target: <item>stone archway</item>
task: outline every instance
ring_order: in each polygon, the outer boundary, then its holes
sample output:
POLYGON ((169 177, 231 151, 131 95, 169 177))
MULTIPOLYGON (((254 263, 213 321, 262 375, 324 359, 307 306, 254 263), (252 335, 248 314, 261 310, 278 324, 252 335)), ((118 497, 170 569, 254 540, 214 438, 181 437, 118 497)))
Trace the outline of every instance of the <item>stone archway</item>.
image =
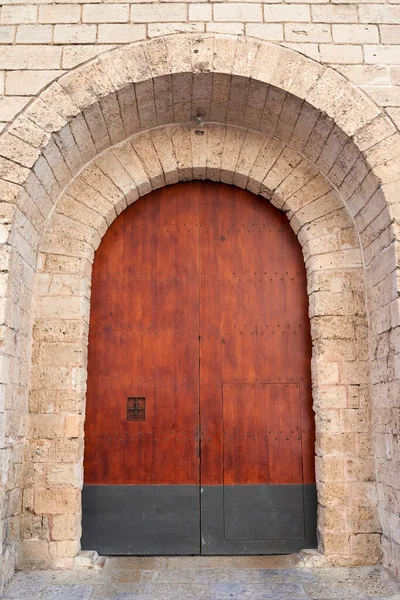
POLYGON ((340 425, 340 419, 349 419, 361 400, 368 407, 366 328, 361 251, 356 231, 339 194, 309 161, 281 141, 247 129, 210 125, 200 129, 193 126, 166 126, 140 134, 106 151, 85 168, 65 190, 50 218, 39 248, 40 264, 36 279, 31 407, 36 407, 37 414, 32 414, 32 438, 29 442, 33 458, 38 446, 38 438, 51 423, 68 428, 70 449, 62 466, 57 466, 58 485, 35 480, 32 505, 27 506, 28 518, 39 513, 47 525, 50 542, 41 545, 48 552, 51 545, 62 541, 73 557, 79 549, 80 527, 79 491, 82 479, 82 443, 91 267, 95 250, 109 225, 126 206, 153 189, 182 180, 207 178, 256 190, 286 213, 302 244, 308 273, 314 346, 313 360, 314 402, 317 419, 317 463, 320 510, 319 533, 325 552, 332 560, 341 563, 366 561, 365 549, 357 550, 351 540, 358 534, 353 522, 360 515, 369 531, 368 551, 378 556, 377 520, 373 502, 360 508, 344 469, 355 463, 364 473, 354 475, 359 484, 374 477, 372 461, 361 458, 349 444, 356 421, 360 435, 371 435, 371 415, 359 411, 351 423, 340 425), (57 414, 44 415, 56 398, 57 414), (58 328, 59 336, 48 331, 54 327, 58 328), (343 511, 347 511, 349 519, 343 520, 343 511), (70 478, 73 468, 77 478, 70 478), (64 514, 66 504, 71 514, 64 514))
MULTIPOLYGON (((173 36, 116 49, 61 77, 37 98, 2 135, 1 165, 3 202, 5 352, 3 359, 10 461, 8 504, 21 496, 11 471, 21 472, 21 417, 27 406, 32 288, 35 269, 42 273, 36 282, 36 314, 49 321, 52 310, 55 323, 35 323, 29 428, 22 515, 13 519, 22 525, 22 563, 69 565, 78 547, 80 472, 74 461, 83 446, 78 407, 84 396, 84 352, 58 358, 60 365, 43 364, 38 346, 43 330, 51 341, 86 336, 87 286, 91 257, 107 225, 128 201, 174 179, 208 178, 234 183, 266 196, 286 211, 303 245, 309 271, 309 281, 314 315, 315 356, 325 357, 314 361, 315 401, 325 403, 320 427, 325 429, 324 444, 316 448, 327 459, 330 447, 332 461, 319 460, 321 506, 362 498, 361 512, 346 514, 348 529, 338 531, 328 510, 319 518, 325 552, 334 561, 344 563, 364 562, 380 555, 380 530, 373 509, 375 505, 374 460, 370 441, 371 408, 367 391, 368 371, 372 374, 375 422, 385 416, 378 406, 382 391, 395 406, 397 337, 393 333, 388 360, 380 360, 389 346, 390 328, 398 324, 395 244, 399 143, 395 127, 372 102, 337 73, 287 49, 253 39, 210 36, 173 36), (93 163, 71 182, 85 165, 102 151, 143 130, 151 130, 135 139, 135 151, 125 165, 121 157, 115 158, 120 182, 109 184, 108 161, 98 170, 93 163), (362 359, 354 356, 354 344, 330 343, 336 331, 332 316, 348 317, 348 340, 356 335, 349 320, 360 317, 362 359), (156 126, 199 121, 223 123, 205 128, 203 136, 195 136, 194 127, 177 126, 172 136, 156 126), (364 278, 366 274, 372 351, 369 370, 365 345, 364 278), (267 135, 285 144, 268 171, 267 135), (56 284, 68 298, 73 323, 64 323, 66 302, 49 300, 56 284), (74 277, 66 287, 61 279, 42 295, 52 271, 74 277), (62 380, 67 386, 62 403, 55 391, 62 380), (78 516, 66 523, 56 518, 62 511, 78 516), (346 397, 339 391, 342 375, 346 380, 346 397), (83 208, 74 195, 93 203, 83 208), (325 201, 317 194, 329 184, 325 201), (203 146, 212 130, 212 145, 203 146), (66 235, 65 244, 60 245, 59 234, 66 235), (341 271, 343 278, 332 275, 332 271, 341 271)), ((384 497, 390 459, 378 452, 378 480, 384 497)), ((391 540, 391 521, 383 519, 386 560, 390 563, 396 548, 391 540)), ((12 564, 17 545, 10 532, 7 549, 12 564)))

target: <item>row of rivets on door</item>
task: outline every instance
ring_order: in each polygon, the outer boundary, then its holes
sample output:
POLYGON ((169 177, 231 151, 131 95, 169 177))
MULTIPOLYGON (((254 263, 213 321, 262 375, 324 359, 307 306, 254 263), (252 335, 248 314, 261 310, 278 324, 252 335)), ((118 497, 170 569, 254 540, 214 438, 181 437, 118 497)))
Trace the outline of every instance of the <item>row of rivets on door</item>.
MULTIPOLYGON (((142 378, 140 377, 136 379, 124 379, 120 377, 115 378, 107 377, 103 377, 103 383, 99 384, 105 387, 112 386, 108 382, 113 382, 115 387, 122 387, 123 385, 134 385, 135 381, 139 385, 146 385, 145 381, 150 382, 154 385, 155 381, 162 382, 168 380, 168 378, 142 378), (125 380, 124 384, 120 382, 125 380)), ((215 382, 211 385, 220 387, 227 384, 215 378, 205 380, 196 378, 188 380, 184 378, 182 380, 171 378, 171 385, 168 387, 173 387, 177 385, 179 381, 184 382, 188 385, 192 384, 208 382, 215 382)), ((294 383, 292 378, 289 378, 289 382, 281 382, 281 378, 273 378, 272 383, 266 383, 271 381, 270 378, 265 378, 263 377, 258 385, 264 387, 268 385, 276 387, 276 379, 280 382, 278 387, 290 385, 299 385, 298 381, 303 383, 303 378, 301 378, 294 383)), ((232 381, 239 381, 234 385, 237 387, 243 387, 244 384, 239 383, 242 381, 247 382, 247 378, 240 378, 239 380, 236 378, 232 381)), ((259 378, 252 378, 251 382, 245 384, 245 387, 255 387, 254 380, 259 382, 259 378)), ((170 384, 164 384, 168 386, 170 384)))
MULTIPOLYGON (((256 329, 266 327, 264 328, 268 328, 271 326, 268 324, 262 325, 256 324, 254 325, 244 325, 245 328, 252 327, 256 329)), ((140 329, 147 328, 145 327, 152 328, 156 326, 152 324, 147 325, 139 324, 135 325, 140 329)), ((117 323, 118 324, 111 324, 104 326, 108 329, 115 327, 116 328, 121 328, 121 324, 117 323)), ((169 325, 160 324, 159 327, 163 328, 167 327, 171 329, 175 329, 176 325, 169 325)), ((123 326, 128 328, 132 328, 133 324, 128 322, 123 324, 123 326)), ((239 327, 235 324, 229 326, 227 325, 222 325, 222 328, 227 328, 231 327, 235 328, 239 327)), ((102 327, 102 326, 94 324, 93 327, 94 329, 102 327)), ((187 326, 183 323, 180 327, 184 328, 187 326)), ((300 328, 303 326, 299 323, 296 327, 300 328)), ((211 328, 216 328, 218 325, 211 325, 211 328)), ((280 324, 276 324, 277 328, 281 327, 280 324)), ((286 327, 291 328, 290 324, 287 324, 286 327)))
MULTIPOLYGON (((191 389, 191 387, 197 388, 188 384, 186 386, 172 385, 164 384, 166 385, 150 384, 138 384, 136 387, 135 384, 117 384, 112 385, 106 384, 100 384, 96 386, 96 390, 99 391, 110 389, 116 390, 117 389, 124 389, 128 386, 133 388, 138 387, 141 389, 155 388, 166 389, 178 389, 181 387, 185 389, 191 389)), ((216 388, 219 389, 223 388, 223 384, 215 384, 204 386, 208 389, 216 388)), ((280 378, 277 379, 280 381, 280 378)))
MULTIPOLYGON (((180 226, 186 227, 187 226, 193 227, 193 226, 197 227, 200 226, 200 228, 207 227, 215 228, 222 231, 227 231, 221 229, 219 225, 213 225, 212 223, 202 224, 194 223, 186 225, 186 223, 180 224, 175 223, 177 222, 167 223, 162 224, 158 229, 151 229, 152 232, 156 232, 165 228, 180 226)), ((143 231, 147 232, 148 231, 147 227, 146 229, 135 227, 131 227, 122 225, 114 224, 113 226, 113 230, 122 229, 125 231, 129 231, 138 232, 143 231)), ((275 224, 259 223, 249 223, 241 225, 242 228, 251 227, 271 227, 275 228, 278 226, 275 224)), ((232 223, 231 228, 240 226, 238 223, 232 223)), ((277 232, 282 232, 282 229, 278 229, 277 232)), ((168 231, 168 229, 165 230, 168 231)))
MULTIPOLYGON (((129 277, 129 281, 158 281, 159 279, 163 281, 173 281, 190 280, 197 276, 197 273, 190 277, 183 272, 180 276, 162 277, 152 275, 148 276, 142 276, 139 278, 136 273, 136 277, 129 277)), ((254 276, 258 277, 255 271, 253 276, 250 277, 245 273, 237 279, 233 279, 233 281, 255 281, 254 276)), ((107 272, 107 274, 116 277, 117 275, 121 275, 125 276, 134 274, 131 270, 129 273, 117 271, 119 272, 107 272)), ((273 281, 272 274, 264 273, 268 277, 261 277, 258 275, 260 281, 268 280, 273 281)), ((217 278, 216 281, 220 281, 224 273, 219 274, 215 274, 217 278)), ((282 275, 282 273, 275 273, 275 276, 280 277, 282 282, 285 279, 282 275)), ((206 280, 210 281, 210 273, 205 274, 200 273, 200 276, 208 276, 206 280)), ((223 278, 223 281, 230 281, 232 280, 223 278)), ((227 277, 232 277, 232 275, 227 275, 227 277)), ((294 276, 290 278, 294 281, 294 276)), ((287 272, 286 275, 290 276, 287 272)), ((215 275, 212 272, 211 275, 215 275)))
MULTIPOLYGON (((183 271, 179 273, 179 275, 174 272, 170 273, 171 277, 178 280, 182 278, 190 277, 211 275, 224 276, 233 276, 238 275, 238 272, 221 272, 207 271, 206 273, 198 272, 188 273, 183 271)), ((239 274, 241 277, 258 276, 266 275, 270 276, 273 275, 280 276, 285 275, 289 276, 295 274, 287 272, 284 274, 280 272, 271 272, 267 271, 261 272, 245 270, 239 274)), ((158 272, 153 272, 145 273, 141 271, 136 273, 133 269, 129 269, 125 274, 133 275, 134 274, 153 279, 157 279, 156 275, 169 275, 169 274, 164 271, 158 272)), ((106 275, 120 275, 121 271, 112 272, 108 271, 106 275)), ((95 275, 100 275, 103 273, 96 270, 95 275)), ((297 271, 295 275, 301 275, 297 271)))
MULTIPOLYGON (((119 442, 134 441, 146 442, 150 440, 142 438, 137 437, 120 438, 119 442)), ((173 441, 177 442, 182 441, 178 438, 171 438, 165 437, 164 439, 156 438, 152 438, 151 442, 163 441, 165 442, 169 441, 173 441)), ((301 437, 293 438, 295 437, 286 437, 284 434, 285 441, 289 441, 294 439, 298 441, 301 440, 301 437)), ((104 437, 97 436, 97 441, 102 441, 106 438, 107 434, 104 434, 104 437)), ((259 436, 265 441, 269 441, 271 437, 267 436, 259 436)), ((254 441, 258 438, 255 437, 250 437, 247 439, 254 441)), ((272 437, 276 442, 281 438, 274 437, 275 433, 272 437)), ((245 441, 246 438, 241 437, 239 441, 245 441)), ((108 437, 107 440, 112 441, 113 437, 108 437)), ((211 442, 211 438, 207 438, 209 439, 203 441, 211 442)), ((234 438, 230 437, 229 440, 234 442, 234 438)), ((219 438, 217 441, 222 442, 223 438, 219 438)), ((192 438, 184 438, 190 442, 192 438)), ((88 440, 90 438, 84 438, 88 440)))
MULTIPOLYGON (((223 436, 247 436, 254 440, 257 435, 263 436, 268 435, 277 435, 277 432, 270 431, 266 432, 257 431, 245 432, 236 431, 232 432, 224 431, 222 433, 223 436)), ((158 435, 170 435, 172 437, 181 435, 185 436, 189 435, 193 437, 197 437, 194 431, 186 433, 187 432, 180 432, 174 430, 170 431, 159 431, 158 435)), ((130 430, 124 432, 118 431, 112 432, 103 432, 99 435, 110 435, 119 436, 124 433, 129 436, 133 434, 130 430)), ((300 431, 300 427, 298 426, 289 432, 281 430, 279 432, 280 435, 288 435, 293 434, 297 435, 300 431)), ((221 436, 221 433, 213 431, 214 432, 200 432, 200 437, 215 436, 221 436)), ((136 436, 145 435, 157 435, 158 434, 150 431, 138 431, 136 436)), ((86 434, 86 436, 99 436, 97 432, 92 431, 86 434)), ((134 437, 130 438, 134 440, 134 437)))

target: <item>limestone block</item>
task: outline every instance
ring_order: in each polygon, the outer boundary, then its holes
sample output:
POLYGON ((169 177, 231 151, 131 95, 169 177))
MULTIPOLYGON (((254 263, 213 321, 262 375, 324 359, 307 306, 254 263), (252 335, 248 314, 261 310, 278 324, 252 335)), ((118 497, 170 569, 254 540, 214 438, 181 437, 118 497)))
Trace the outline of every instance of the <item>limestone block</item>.
POLYGON ((21 538, 24 540, 48 540, 49 538, 48 525, 47 518, 44 519, 40 516, 33 515, 27 514, 21 515, 21 538))
POLYGON ((99 101, 100 109, 107 127, 109 137, 112 145, 120 142, 127 137, 119 106, 117 94, 114 93, 99 101))
POLYGON ((248 131, 239 154, 238 160, 237 160, 233 182, 237 186, 243 188, 247 188, 248 177, 250 172, 265 141, 265 136, 260 133, 254 133, 248 131))
POLYGON ((320 411, 316 412, 315 421, 316 432, 321 433, 325 432, 336 433, 340 431, 340 414, 338 410, 332 409, 326 409, 324 412, 320 411))
POLYGON ((296 211, 305 205, 327 194, 332 188, 329 182, 319 174, 311 178, 307 181, 311 170, 309 164, 301 166, 302 162, 298 166, 277 190, 277 193, 283 197, 282 192, 286 197, 286 201, 283 209, 288 209, 291 213, 296 211), (291 185, 299 185, 300 189, 296 190, 293 194, 288 197, 291 185), (301 186, 302 179, 306 182, 301 186), (289 181, 293 176, 293 180, 290 183, 289 181))
POLYGON ((214 55, 213 68, 214 72, 230 74, 232 73, 236 52, 236 47, 237 43, 235 39, 226 38, 222 37, 223 38, 216 38, 214 42, 214 55))
POLYGON ((325 385, 314 390, 313 397, 314 404, 313 405, 315 411, 323 411, 329 408, 334 409, 345 408, 347 405, 347 391, 346 386, 330 385, 325 385))
POLYGON ((133 86, 128 86, 116 92, 121 116, 126 134, 128 136, 132 135, 137 132, 140 128, 136 99, 135 90, 133 86))
POLYGON ((163 169, 165 181, 167 185, 179 182, 178 181, 178 170, 171 140, 169 133, 163 129, 155 129, 150 132, 152 141, 163 169))
MULTIPOLYGON (((309 92, 314 86, 326 69, 321 65, 304 57, 300 54, 292 54, 289 50, 285 49, 281 54, 270 79, 270 83, 280 89, 282 89, 302 99, 306 98, 309 92), (305 76, 300 78, 295 75, 301 71, 305 76)), ((303 8, 307 11, 308 7, 298 7, 299 9, 303 8)))
POLYGON ((22 184, 26 179, 29 173, 29 170, 21 165, 13 161, 3 157, 0 157, 0 178, 10 181, 17 184, 22 184))
POLYGON ((202 73, 207 72, 211 72, 212 70, 214 51, 214 36, 210 35, 204 35, 200 37, 190 37, 190 49, 193 72, 198 72, 202 73))
POLYGON ((0 69, 50 69, 52 70, 60 68, 62 48, 48 45, 30 45, 20 44, 15 46, 11 45, 7 46, 3 45, 0 51, 0 69))
POLYGON ((142 164, 133 150, 131 144, 125 142, 125 144, 118 146, 113 149, 113 152, 124 168, 129 174, 136 186, 139 196, 145 195, 151 191, 151 184, 145 171, 142 164))
POLYGON ((50 198, 54 198, 59 196, 61 192, 60 185, 55 177, 51 168, 46 160, 42 154, 36 162, 34 169, 34 173, 36 177, 40 182, 50 198))
POLYGON ((377 117, 357 132, 354 138, 356 145, 362 152, 369 149, 377 143, 389 137, 395 133, 395 127, 384 114, 379 114, 377 117))
POLYGON ((339 366, 337 362, 325 362, 320 361, 312 363, 312 368, 313 380, 316 385, 328 385, 335 384, 339 383, 339 366))
POLYGON ((61 366, 75 364, 73 365, 82 364, 86 359, 87 349, 80 344, 68 343, 45 343, 41 345, 40 354, 40 361, 42 365, 48 365, 61 366))
POLYGON ((243 145, 245 141, 245 130, 239 129, 232 129, 228 128, 225 135, 224 146, 221 159, 221 163, 219 177, 222 182, 229 184, 233 183, 235 175, 237 162, 243 145))
MULTIPOLYGON (((67 255, 65 256, 58 254, 46 254, 41 257, 44 261, 44 270, 48 273, 57 273, 80 274, 86 277, 90 271, 90 264, 87 258, 76 257, 67 255)), ((77 240, 74 242, 78 244, 77 240)))
POLYGON ((69 488, 53 488, 51 489, 36 489, 34 499, 34 508, 35 514, 65 515, 70 514, 79 513, 80 509, 80 490, 69 488))
MULTIPOLYGON (((343 360, 349 361, 356 360, 360 354, 360 348, 355 344, 353 340, 333 339, 335 340, 327 339, 319 339, 314 345, 314 356, 322 360, 335 360, 339 362, 343 360)), ((365 353, 361 353, 363 359, 366 355, 365 353)))
POLYGON ((374 453, 374 442, 369 433, 360 433, 356 435, 356 451, 357 455, 361 457, 372 456, 374 453))
POLYGON ((261 4, 237 3, 238 2, 232 3, 226 2, 215 7, 214 12, 214 20, 217 21, 227 22, 231 21, 248 22, 261 22, 263 18, 262 13, 262 8, 261 4))
POLYGON ((53 233, 70 238, 75 239, 89 243, 96 249, 100 242, 101 238, 97 230, 89 226, 74 220, 66 216, 57 213, 53 218, 53 233))
MULTIPOLYGON (((111 224, 117 215, 114 202, 108 198, 107 190, 103 195, 82 177, 79 177, 71 182, 67 189, 65 196, 71 197, 103 216, 107 223, 111 224)), ((119 194, 123 197, 125 192, 127 193, 133 184, 131 179, 114 156, 110 155, 106 161, 100 156, 92 167, 98 175, 98 169, 106 176, 104 179, 109 176, 109 173, 121 172, 121 177, 117 178, 124 189, 124 193, 119 194)), ((120 208, 126 208, 126 203, 121 200, 116 205, 120 208)), ((96 187, 101 188, 101 174, 99 182, 96 177, 96 187)), ((61 207, 64 200, 64 196, 59 202, 61 207)), ((113 199, 117 197, 114 189, 113 199)), ((87 174, 91 171, 89 166, 89 170, 87 174)), ((89 175, 86 179, 89 180, 89 175)))
POLYGON ((348 459, 345 464, 345 474, 347 480, 356 481, 375 481, 375 464, 373 458, 357 458, 355 459, 348 459))
POLYGON ((80 466, 75 464, 50 464, 46 466, 46 476, 45 480, 48 487, 72 487, 80 489, 82 485, 82 470, 80 466))
POLYGON ((83 435, 83 421, 81 416, 77 415, 66 415, 65 420, 65 437, 72 438, 77 438, 83 435))
MULTIPOLYGON (((146 28, 144 25, 128 24, 110 24, 100 24, 98 27, 98 41, 102 43, 124 43, 133 42, 145 38, 146 34, 146 28)), ((150 34, 149 37, 153 37, 150 34)))
POLYGON ((191 140, 191 147, 193 170, 193 178, 196 180, 204 180, 206 176, 207 147, 207 138, 203 129, 198 128, 194 129, 194 128, 190 130, 191 140))
POLYGON ((345 531, 341 531, 339 532, 324 532, 323 539, 324 554, 335 556, 336 555, 342 556, 350 555, 350 542, 348 533, 345 531))
POLYGON ((221 165, 226 133, 226 128, 221 126, 216 126, 209 130, 206 130, 207 142, 207 158, 206 177, 213 181, 219 181, 221 165))
POLYGON ((43 297, 38 300, 38 305, 37 314, 38 318, 47 319, 45 318, 54 319, 79 319, 82 317, 86 302, 81 297, 43 297))
POLYGON ((301 161, 301 157, 298 152, 287 147, 285 147, 270 170, 267 173, 261 185, 272 192, 274 192, 279 185, 292 171, 301 161))
POLYGON ((60 439, 56 440, 55 451, 55 457, 58 462, 75 463, 79 462, 82 458, 83 454, 83 439, 73 439, 69 438, 67 439, 60 439))
POLYGON ((65 419, 63 415, 36 415, 32 414, 28 420, 28 428, 27 435, 31 438, 39 438, 52 439, 63 436, 65 427, 65 419))
POLYGON ((102 64, 96 59, 82 67, 77 71, 72 71, 63 76, 59 79, 59 83, 67 94, 72 100, 82 111, 90 106, 98 100, 106 96, 114 91, 114 85, 103 70, 102 64))
POLYGON ((375 176, 379 179, 382 184, 390 183, 398 180, 398 175, 400 162, 400 158, 398 157, 391 160, 384 161, 378 166, 374 170, 375 176))
POLYGON ((2 137, 2 142, 0 151, 2 156, 11 160, 14 160, 17 155, 18 157, 18 161, 25 167, 31 168, 40 154, 39 150, 21 140, 17 137, 6 132, 2 137))
POLYGON ((222 123, 226 121, 227 110, 228 106, 226 99, 230 97, 231 79, 230 75, 224 74, 213 74, 212 79, 211 102, 209 116, 210 121, 218 123, 222 123))
MULTIPOLYGON (((344 474, 344 459, 340 457, 316 457, 316 477, 318 482, 344 482, 345 479, 344 474)), ((330 527, 330 529, 334 529, 334 527, 330 527)))
POLYGON ((62 568, 72 568, 74 558, 80 550, 80 541, 77 534, 77 538, 74 540, 62 541, 50 542, 50 546, 53 546, 52 553, 53 556, 59 559, 69 558, 73 560, 65 562, 63 560, 61 563, 62 568))
POLYGON ((50 166, 54 174, 54 175, 61 187, 65 187, 70 180, 72 175, 64 158, 55 142, 51 141, 46 147, 43 152, 44 157, 50 166))
POLYGON ((162 168, 157 154, 153 145, 151 137, 149 133, 144 133, 137 137, 132 143, 132 147, 138 158, 143 165, 153 189, 157 189, 165 185, 165 182, 162 168))
POLYGON ((346 408, 341 411, 340 417, 342 429, 343 432, 350 432, 359 433, 370 432, 371 426, 371 411, 368 409, 354 409, 346 408))
POLYGON ((268 173, 285 148, 284 143, 269 137, 267 137, 249 173, 249 178, 248 189, 254 193, 259 193, 261 189, 261 183, 265 180, 268 173))
POLYGON ((85 326, 83 321, 79 319, 75 320, 71 319, 67 320, 63 318, 59 319, 44 319, 36 318, 33 325, 33 339, 37 341, 70 343, 77 342, 83 337, 83 333, 85 330, 85 326))
POLYGON ((58 212, 79 222, 89 226, 98 231, 99 235, 103 236, 108 227, 106 220, 100 214, 71 197, 67 194, 64 195, 58 206, 58 212))
MULTIPOLYGON (((87 124, 82 114, 80 114, 73 120, 69 124, 73 138, 78 149, 82 162, 89 162, 96 154, 96 150, 87 124)), ((79 169, 82 165, 80 162, 79 169)))
MULTIPOLYGON (((124 176, 125 181, 122 179, 121 185, 127 184, 130 180, 130 190, 132 187, 132 180, 122 167, 120 162, 116 158, 111 155, 109 162, 109 166, 103 170, 104 162, 100 156, 94 163, 85 168, 81 177, 84 186, 86 185, 97 192, 93 196, 93 191, 87 190, 88 196, 87 201, 87 205, 93 208, 106 219, 109 224, 116 218, 117 208, 120 213, 126 207, 126 203, 123 198, 122 190, 115 184, 111 176, 112 173, 116 179, 120 173, 124 176), (111 168, 114 167, 115 171, 111 168)), ((72 184, 72 194, 76 198, 81 198, 81 196, 78 182, 72 184)))
POLYGON ((344 433, 331 434, 323 433, 318 433, 316 440, 316 452, 318 456, 330 455, 334 455, 338 456, 343 455, 353 455, 355 451, 355 434, 348 432, 344 433))
POLYGON ((245 113, 247 113, 246 106, 246 100, 249 94, 250 84, 249 80, 238 76, 233 76, 232 78, 228 103, 226 120, 231 123, 235 123, 242 126, 244 123, 245 113))
POLYGON ((199 23, 193 22, 187 23, 179 22, 173 23, 163 22, 161 23, 149 23, 147 26, 147 34, 150 39, 161 36, 167 36, 171 34, 179 34, 200 33, 204 32, 204 23, 199 23))
POLYGON ((397 131, 394 134, 376 143, 370 148, 364 151, 364 154, 369 165, 374 168, 384 162, 400 156, 400 137, 397 131))
POLYGON ((345 505, 347 502, 349 494, 348 486, 345 485, 345 483, 335 482, 330 482, 329 480, 326 482, 321 482, 318 487, 318 500, 320 504, 324 506, 345 505))
POLYGON ((111 144, 107 125, 104 119, 104 117, 98 102, 94 103, 82 112, 88 127, 97 152, 100 153, 108 148, 111 144))
POLYGON ((43 220, 47 217, 53 206, 52 198, 47 193, 40 181, 36 176, 34 172, 31 172, 25 183, 25 188, 26 192, 23 193, 19 199, 19 205, 26 210, 29 201, 28 198, 32 201, 39 212, 43 220))
POLYGON ((72 515, 55 515, 52 520, 52 524, 50 532, 51 539, 56 541, 69 540, 73 540, 77 537, 77 533, 81 526, 79 513, 72 515))
MULTIPOLYGON (((169 75, 161 77, 154 80, 154 94, 156 117, 158 125, 166 125, 174 121, 174 99, 172 90, 173 88, 172 77, 169 75)), ((196 100, 193 95, 193 101, 195 104, 196 100)), ((198 80, 195 78, 192 83, 198 80)))
POLYGON ((379 562, 382 556, 382 553, 380 541, 380 533, 365 534, 361 533, 359 534, 350 536, 350 546, 351 552, 359 563, 360 564, 369 564, 372 562, 379 562))
POLYGON ((50 554, 48 542, 43 540, 25 540, 20 547, 19 559, 17 565, 22 569, 28 569, 33 567, 43 569, 50 568, 52 565, 52 558, 50 554))
POLYGON ((190 180, 192 177, 192 168, 191 145, 190 132, 188 128, 176 128, 172 134, 172 141, 174 149, 174 152, 178 167, 179 178, 181 181, 190 180))
POLYGON ((319 116, 319 111, 307 103, 303 103, 300 113, 292 133, 290 141, 291 145, 300 150, 306 145, 315 126, 319 116))

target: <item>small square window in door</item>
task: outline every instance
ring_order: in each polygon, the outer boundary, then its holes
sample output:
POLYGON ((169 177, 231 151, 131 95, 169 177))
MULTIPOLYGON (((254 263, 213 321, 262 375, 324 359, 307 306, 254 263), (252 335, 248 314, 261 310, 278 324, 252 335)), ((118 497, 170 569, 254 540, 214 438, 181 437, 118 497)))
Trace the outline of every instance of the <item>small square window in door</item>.
POLYGON ((145 397, 127 397, 127 421, 145 421, 146 416, 146 412, 145 405, 146 401, 145 397))

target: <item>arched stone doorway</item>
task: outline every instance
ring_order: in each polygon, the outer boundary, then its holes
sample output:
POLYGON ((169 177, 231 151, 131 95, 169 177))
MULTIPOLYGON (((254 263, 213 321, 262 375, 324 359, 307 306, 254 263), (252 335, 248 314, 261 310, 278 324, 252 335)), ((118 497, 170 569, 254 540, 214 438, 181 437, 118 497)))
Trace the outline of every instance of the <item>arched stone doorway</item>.
MULTIPOLYGON (((139 188, 142 195, 169 182, 198 178, 252 186, 286 212, 303 248, 307 271, 313 346, 313 392, 317 439, 317 485, 319 493, 319 536, 324 539, 326 555, 329 547, 338 562, 352 562, 346 531, 336 529, 345 523, 337 520, 337 510, 343 511, 343 499, 350 510, 360 510, 353 502, 352 489, 331 466, 354 460, 351 425, 342 432, 337 419, 334 435, 326 429, 327 420, 359 409, 347 408, 349 396, 356 402, 368 402, 367 376, 360 371, 347 373, 352 366, 359 365, 367 358, 358 348, 366 336, 362 264, 357 234, 340 197, 329 182, 302 156, 278 140, 248 130, 212 125, 202 127, 200 136, 195 125, 184 126, 167 126, 140 134, 106 152, 88 166, 68 188, 58 204, 41 244, 41 266, 37 276, 38 293, 36 303, 34 357, 33 376, 42 372, 43 349, 51 355, 50 362, 60 362, 58 352, 74 349, 74 360, 68 367, 74 378, 74 392, 71 397, 69 378, 56 384, 61 411, 68 410, 68 421, 75 425, 72 452, 66 459, 75 463, 82 474, 84 403, 86 384, 87 337, 90 280, 94 251, 108 226, 125 207, 137 199, 139 188), (349 496, 336 498, 330 490, 339 487, 349 496), (70 398, 75 398, 78 414, 70 414, 70 398), (337 351, 338 343, 346 347, 346 353, 337 351), (350 553, 341 558, 338 551, 346 552, 350 553), (49 287, 50 280, 58 283, 49 287), (334 480, 329 482, 329 471, 334 480), (251 152, 251 161, 245 160, 251 152)), ((69 527, 71 555, 79 550, 80 528, 79 490, 81 483, 66 493, 75 498, 76 514, 53 516, 53 524, 59 522, 69 527)), ((54 390, 43 396, 42 384, 33 383, 32 397, 54 399, 54 390)), ((364 514, 375 527, 372 504, 364 514)), ((360 427, 367 434, 371 422, 365 421, 360 427)))
MULTIPOLYGON (((7 382, 8 403, 17 396, 23 414, 27 405, 32 285, 37 270, 30 398, 23 499, 21 564, 68 566, 79 547, 81 477, 89 283, 93 254, 108 226, 127 204, 155 188, 180 180, 205 178, 239 185, 265 197, 285 211, 303 246, 308 275, 313 346, 313 378, 318 440, 316 445, 320 508, 319 529, 321 547, 332 562, 351 563, 375 560, 380 554, 380 526, 377 520, 374 449, 371 443, 371 408, 367 381, 371 372, 377 418, 383 417, 378 404, 383 393, 393 405, 397 379, 395 334, 386 361, 379 360, 389 343, 390 329, 398 323, 396 267, 392 217, 398 176, 398 135, 392 123, 367 99, 338 74, 285 48, 256 40, 211 36, 173 36, 115 50, 60 78, 24 111, 2 136, 4 213, 5 247, 5 313, 10 332, 9 347, 2 364, 11 377, 7 382), (368 293, 372 355, 368 362, 364 290, 368 293), (135 134, 133 145, 122 141, 135 134), (112 144, 120 145, 102 155, 112 144)), ((378 478, 382 495, 387 493, 388 456, 378 453, 378 478)), ((393 559, 391 522, 384 520, 384 545, 388 562, 393 559)), ((8 412, 8 435, 20 436, 14 408, 8 412)), ((21 465, 21 455, 14 443, 10 447, 11 465, 21 465)), ((18 542, 10 535, 10 565, 18 542)))

